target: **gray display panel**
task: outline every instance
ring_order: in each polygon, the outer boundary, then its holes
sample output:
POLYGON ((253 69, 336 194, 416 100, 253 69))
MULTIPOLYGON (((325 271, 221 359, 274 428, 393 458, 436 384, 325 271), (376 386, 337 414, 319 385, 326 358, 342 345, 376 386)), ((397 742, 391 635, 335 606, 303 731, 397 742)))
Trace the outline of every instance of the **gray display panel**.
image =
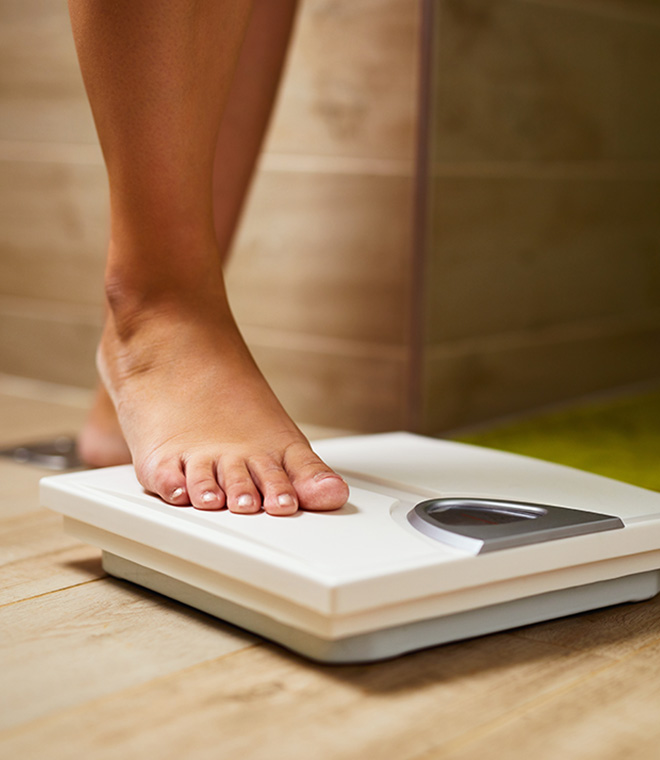
POLYGON ((434 539, 476 555, 482 553, 591 533, 623 528, 623 522, 615 516, 557 506, 495 499, 475 498, 440 498, 422 501, 407 515, 410 524, 424 534, 434 539))

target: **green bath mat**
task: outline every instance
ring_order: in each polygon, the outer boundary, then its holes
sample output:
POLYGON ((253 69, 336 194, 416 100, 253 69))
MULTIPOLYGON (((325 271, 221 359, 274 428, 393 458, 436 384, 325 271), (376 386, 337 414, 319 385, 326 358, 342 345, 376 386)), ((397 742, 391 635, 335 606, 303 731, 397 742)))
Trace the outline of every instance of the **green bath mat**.
POLYGON ((589 471, 649 489, 660 491, 660 390, 631 397, 586 405, 500 426, 486 431, 457 437, 460 441, 535 457, 589 471))

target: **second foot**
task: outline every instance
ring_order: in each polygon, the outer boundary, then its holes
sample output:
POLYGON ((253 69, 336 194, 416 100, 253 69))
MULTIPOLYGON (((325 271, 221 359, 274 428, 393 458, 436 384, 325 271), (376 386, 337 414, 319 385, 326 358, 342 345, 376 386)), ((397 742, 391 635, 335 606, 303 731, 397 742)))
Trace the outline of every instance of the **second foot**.
POLYGON ((77 445, 78 456, 85 465, 94 468, 131 464, 131 454, 120 427, 114 407, 111 400, 103 386, 99 384, 96 393, 95 398, 84 425, 78 436, 77 445))

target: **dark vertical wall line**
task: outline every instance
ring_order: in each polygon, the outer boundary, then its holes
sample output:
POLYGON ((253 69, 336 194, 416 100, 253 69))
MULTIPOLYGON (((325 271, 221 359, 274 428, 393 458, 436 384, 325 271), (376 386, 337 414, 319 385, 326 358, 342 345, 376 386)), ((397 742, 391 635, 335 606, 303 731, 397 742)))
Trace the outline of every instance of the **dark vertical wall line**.
POLYGON ((425 279, 428 238, 428 203, 429 199, 431 122, 432 112, 432 73, 434 25, 437 0, 419 0, 421 11, 418 88, 416 167, 414 195, 411 290, 410 295, 410 355, 408 377, 408 397, 406 427, 411 430, 421 431, 424 425, 423 414, 424 402, 423 395, 425 330, 425 279))

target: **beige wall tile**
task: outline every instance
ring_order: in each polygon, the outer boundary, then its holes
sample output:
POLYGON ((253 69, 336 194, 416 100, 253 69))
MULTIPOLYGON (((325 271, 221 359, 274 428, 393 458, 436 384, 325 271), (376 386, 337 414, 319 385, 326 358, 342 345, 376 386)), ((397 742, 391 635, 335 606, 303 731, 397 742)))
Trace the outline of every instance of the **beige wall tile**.
POLYGON ((53 305, 38 302, 18 308, 0 300, 0 372, 70 385, 92 387, 96 382, 95 363, 95 352, 100 333, 100 314, 53 305))
MULTIPOLYGON (((0 378, 0 449, 26 442, 53 438, 68 432, 75 431, 84 421, 86 414, 85 409, 47 400, 47 389, 39 388, 44 398, 40 399, 22 397, 6 393, 0 378)), ((11 499, 7 497, 6 484, 0 499, 0 519, 4 518, 11 509, 11 499)), ((17 559, 12 555, 8 555, 6 547, 1 548, 2 560, 0 564, 17 559)), ((7 460, 2 460, 7 469, 20 466, 7 460)), ((38 499, 34 493, 33 509, 39 508, 38 499)), ((18 479, 18 472, 12 474, 18 479)), ((13 494, 18 497, 18 490, 13 494)))
POLYGON ((86 101, 72 97, 58 97, 51 100, 32 97, 28 94, 17 93, 0 97, 0 140, 59 144, 63 143, 96 144, 97 139, 89 107, 86 101))
POLYGON ((384 355, 381 359, 376 353, 368 356, 343 355, 290 347, 260 345, 250 341, 251 348, 259 365, 287 410, 296 420, 332 427, 346 428, 357 432, 399 429, 406 425, 407 375, 407 361, 384 355))
MULTIPOLYGON (((634 379, 656 371, 650 331, 631 332, 625 340, 604 330, 588 339, 533 343, 538 330, 595 319, 612 326, 651 311, 660 300, 659 179, 612 172, 608 179, 533 173, 511 177, 506 162, 660 160, 660 30, 652 0, 443 0, 439 1, 438 148, 439 169, 471 161, 472 176, 440 175, 433 213, 436 255, 427 280, 428 341, 434 347, 428 357, 429 427, 455 425, 634 379), (529 331, 529 344, 497 351, 491 336, 529 331), (479 168, 498 162, 504 176, 479 176, 479 168), (462 355, 450 341, 474 339, 462 355), (527 379, 521 392, 516 373, 527 379)), ((406 425, 409 375, 412 215, 419 40, 420 4, 409 0, 303 0, 286 79, 267 147, 276 164, 265 162, 251 197, 229 272, 230 297, 258 358, 288 408, 300 420, 360 430, 387 430, 406 425)), ((38 300, 23 310, 0 304, 0 370, 83 386, 94 383, 93 354, 99 330, 102 274, 107 234, 106 184, 103 166, 82 161, 46 160, 35 144, 33 160, 0 162, 0 295, 38 300)), ((42 0, 0 0, 0 141, 93 144, 95 135, 78 70, 65 7, 42 0)))
POLYGON ((542 335, 532 333, 527 340, 505 343, 483 341, 463 348, 447 349, 438 348, 429 354, 425 364, 424 401, 424 432, 435 432, 480 422, 516 412, 526 411, 563 400, 568 400, 594 392, 660 376, 660 318, 630 325, 629 330, 594 331, 586 335, 578 330, 547 340, 542 335))
POLYGON ((283 89, 267 148, 272 152, 405 159, 414 156, 415 146, 419 20, 419 3, 400 0, 303 0, 283 89))
POLYGON ((431 241, 426 294, 427 336, 427 430, 462 425, 660 374, 658 330, 640 326, 653 319, 660 301, 660 177, 657 163, 660 153, 660 15, 644 0, 623 4, 616 0, 443 0, 437 4, 435 176, 430 213, 431 241))
POLYGON ((655 308, 660 302, 660 180, 655 180, 498 177, 450 178, 438 178, 432 214, 432 244, 427 281, 427 340, 431 343, 460 338, 536 328, 597 317, 622 318, 655 308))
POLYGON ((577 12, 586 2, 549 3, 514 0, 442 0, 437 9, 435 80, 435 156, 438 161, 549 160, 611 159, 632 160, 660 158, 660 23, 643 23, 617 15, 577 12))
MULTIPOLYGON (((418 4, 405 0, 356 1, 352 0, 303 0, 283 93, 269 143, 269 151, 397 158, 410 158, 414 153, 417 83, 418 4)), ((45 0, 0 0, 0 139, 76 142, 95 142, 96 136, 76 59, 66 5, 45 0)))
POLYGON ((0 0, 0 139, 73 142, 94 142, 96 138, 92 120, 78 67, 66 4, 47 0, 0 0))
MULTIPOLYGON (((248 328, 245 333, 250 347, 262 370, 289 413, 299 422, 358 431, 398 429, 405 426, 408 388, 408 364, 406 351, 394 352, 386 347, 353 345, 330 345, 320 337, 316 341, 308 336, 297 340, 295 336, 284 333, 284 340, 268 335, 265 340, 248 328)), ((70 385, 93 387, 96 381, 94 355, 100 332, 101 314, 89 309, 79 309, 53 304, 50 309, 41 302, 18 304, 0 300, 0 372, 70 385)))
MULTIPOLYGON (((284 400, 298 418, 333 426, 380 429, 401 425, 406 361, 393 355, 390 347, 403 345, 408 337, 409 274, 418 43, 418 6, 406 0, 303 0, 287 79, 268 146, 280 169, 262 171, 255 187, 229 274, 231 297, 241 323, 282 332, 286 345, 258 342, 254 349, 284 400), (319 167, 286 166, 286 154, 322 159, 319 167), (326 342, 322 351, 309 350, 315 335, 326 342), (358 162, 353 166, 328 164, 335 157, 358 162), (343 356, 341 340, 358 342, 343 356), (360 355, 360 340, 374 346, 360 355), (338 339, 341 343, 329 349, 327 339, 338 339)), ((0 236, 0 371, 89 387, 94 381, 93 354, 99 330, 102 274, 107 234, 106 183, 103 166, 46 153, 43 144, 90 144, 96 139, 77 64, 65 6, 41 0, 1 0, 0 140, 22 145, 20 159, 0 162, 0 212, 4 221, 0 236)))
POLYGON ((103 272, 108 233, 106 180, 103 166, 67 163, 17 162, 0 162, 0 216, 3 221, 0 227, 0 294, 90 304, 101 304, 103 289, 103 272))
POLYGON ((407 341, 412 228, 412 178, 398 177, 294 172, 262 172, 257 181, 229 270, 229 292, 239 323, 328 336, 399 344, 407 341))

